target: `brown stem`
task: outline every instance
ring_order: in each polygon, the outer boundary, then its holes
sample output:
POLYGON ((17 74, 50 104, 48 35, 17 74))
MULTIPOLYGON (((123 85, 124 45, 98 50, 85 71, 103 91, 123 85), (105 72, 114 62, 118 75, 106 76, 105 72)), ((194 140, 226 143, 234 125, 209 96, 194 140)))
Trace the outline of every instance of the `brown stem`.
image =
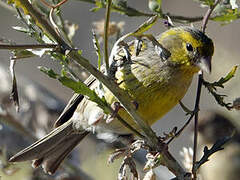
POLYGON ((174 136, 175 137, 173 137, 167 142, 167 146, 168 145, 177 137, 181 134, 184 129, 188 126, 195 114, 194 112, 192 115, 191 113, 191 115, 187 121, 183 126, 174 136))
POLYGON ((57 4, 56 5, 52 5, 47 2, 44 0, 40 0, 43 4, 50 8, 54 8, 53 9, 57 8, 68 1, 69 0, 63 0, 57 4))
POLYGON ((197 150, 198 131, 198 117, 199 107, 201 92, 203 80, 203 76, 202 72, 200 72, 198 78, 198 83, 196 99, 195 104, 194 111, 195 111, 194 128, 194 139, 193 156, 193 166, 192 168, 193 180, 196 180, 197 176, 195 169, 196 160, 197 150))
POLYGON ((202 23, 202 32, 205 33, 206 26, 214 9, 220 1, 221 0, 215 0, 215 3, 211 6, 210 7, 203 18, 202 23))
MULTIPOLYGON (((193 180, 196 180, 197 178, 197 169, 195 168, 196 164, 197 149, 198 131, 198 117, 199 107, 201 92, 201 90, 203 82, 203 74, 204 73, 200 72, 198 77, 198 81, 197 94, 196 98, 194 112, 195 110, 194 128, 194 139, 193 156, 193 166, 192 168, 193 180)), ((220 1, 221 0, 215 0, 215 3, 211 6, 210 7, 206 13, 203 19, 202 24, 202 32, 205 33, 206 27, 209 19, 213 11, 216 6, 220 1)))
POLYGON ((30 44, 14 45, 4 44, 0 44, 0 49, 16 50, 17 49, 38 49, 51 48, 55 48, 59 45, 53 44, 30 44))

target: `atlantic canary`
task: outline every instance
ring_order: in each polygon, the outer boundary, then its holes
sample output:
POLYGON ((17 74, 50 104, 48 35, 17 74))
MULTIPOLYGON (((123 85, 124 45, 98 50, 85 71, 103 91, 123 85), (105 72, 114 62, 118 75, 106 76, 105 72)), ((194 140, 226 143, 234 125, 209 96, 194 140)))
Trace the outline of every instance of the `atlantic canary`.
MULTIPOLYGON (((193 77, 199 70, 203 70, 207 72, 211 72, 211 61, 214 50, 214 46, 212 40, 199 30, 194 27, 174 27, 164 32, 156 38, 160 45, 157 49, 152 41, 142 38, 142 48, 136 53, 133 43, 130 42, 128 47, 130 54, 130 58, 126 58, 125 54, 120 52, 114 57, 115 61, 119 62, 115 73, 115 78, 120 88, 124 89, 130 96, 137 105, 136 110, 143 119, 150 125, 157 121, 177 104, 183 97, 187 91, 191 83, 193 77)), ((62 161, 81 140, 90 132, 94 132, 101 138, 109 137, 112 133, 116 136, 132 133, 116 119, 106 123, 107 116, 104 112, 97 104, 79 94, 75 94, 57 121, 55 129, 43 138, 18 153, 9 160, 15 162, 30 160, 34 160, 33 165, 36 167, 42 164, 43 168, 47 173, 52 174, 56 171, 62 161)), ((99 81, 93 78, 89 78, 86 83, 91 89, 95 89, 97 93, 103 94, 108 103, 112 104, 117 101, 110 91, 104 85, 100 92, 98 91, 99 81)), ((119 115, 126 121, 135 128, 140 131, 140 130, 133 120, 123 108, 120 108, 119 115)))

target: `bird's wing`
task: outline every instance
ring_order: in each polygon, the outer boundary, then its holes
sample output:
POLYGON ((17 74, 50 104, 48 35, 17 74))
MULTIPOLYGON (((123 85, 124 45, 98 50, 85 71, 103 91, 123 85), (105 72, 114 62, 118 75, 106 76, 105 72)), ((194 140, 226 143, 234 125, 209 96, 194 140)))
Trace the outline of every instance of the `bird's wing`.
MULTIPOLYGON (((77 94, 77 93, 72 96, 72 97, 65 108, 62 113, 56 121, 55 123, 55 127, 58 127, 63 124, 71 118, 77 107, 84 97, 82 94, 77 94)), ((148 39, 143 39, 143 43, 144 43, 146 47, 150 49, 150 48, 154 49, 155 53, 155 55, 159 56, 162 60, 162 61, 166 61, 171 55, 171 53, 160 44, 157 40, 159 38, 158 36, 156 40, 154 37, 151 41, 148 39)), ((135 63, 138 61, 137 63, 141 63, 142 62, 141 60, 142 58, 139 59, 137 54, 134 54, 133 50, 134 48, 134 41, 131 41, 129 44, 129 48, 130 52, 129 52, 132 57, 132 62, 135 63)), ((116 53, 115 60, 116 61, 123 61, 124 57, 128 56, 122 51, 119 51, 117 55, 116 53)), ((90 75, 88 79, 84 83, 90 87, 96 80, 96 78, 92 75, 90 75)), ((143 48, 143 50, 140 49, 140 54, 145 54, 144 56, 146 57, 151 55, 153 54, 147 54, 150 52, 146 52, 143 48)), ((144 55, 140 55, 141 58, 144 55)), ((104 68, 102 68, 102 71, 104 71, 104 68)), ((150 58, 149 58, 150 60, 152 59, 150 58)))
MULTIPOLYGON (((68 103, 59 117, 56 121, 54 126, 55 128, 60 126, 66 122, 71 118, 77 107, 84 97, 82 94, 79 94, 75 93, 69 101, 68 103)), ((87 86, 91 86, 95 81, 96 79, 94 76, 90 75, 85 82, 85 83, 87 86)))

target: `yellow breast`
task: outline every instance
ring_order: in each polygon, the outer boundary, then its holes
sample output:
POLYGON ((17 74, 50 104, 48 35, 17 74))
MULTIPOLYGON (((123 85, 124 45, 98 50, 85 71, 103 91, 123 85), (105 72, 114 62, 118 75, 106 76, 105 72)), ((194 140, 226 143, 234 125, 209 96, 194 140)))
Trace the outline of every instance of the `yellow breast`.
MULTIPOLYGON (((116 73, 116 78, 118 79, 118 83, 120 83, 120 87, 128 92, 132 98, 134 102, 138 104, 138 108, 137 110, 143 119, 150 125, 154 123, 158 120, 169 111, 182 99, 191 83, 193 75, 196 71, 189 68, 183 68, 161 67, 153 65, 151 68, 138 64, 132 64, 123 68, 116 73)), ((128 123, 132 125, 136 128, 135 124, 128 114, 128 113, 123 110, 122 109, 119 113, 128 123)), ((110 104, 116 100, 109 91, 105 95, 105 97, 110 104)), ((120 128, 122 126, 117 123, 113 123, 116 124, 116 128, 120 128)))

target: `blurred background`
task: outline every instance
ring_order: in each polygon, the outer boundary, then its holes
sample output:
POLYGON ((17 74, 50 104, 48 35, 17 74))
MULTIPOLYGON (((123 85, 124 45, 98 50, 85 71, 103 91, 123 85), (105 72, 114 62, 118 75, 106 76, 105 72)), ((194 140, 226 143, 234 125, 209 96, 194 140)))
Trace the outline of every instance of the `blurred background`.
MULTIPOLYGON (((0 160, 0 178, 2 175, 2 180, 7 179, 26 179, 33 179, 33 173, 40 173, 39 177, 49 179, 54 177, 44 176, 41 171, 35 172, 30 166, 29 162, 16 165, 13 169, 9 169, 5 160, 9 155, 12 155, 26 146, 37 138, 41 137, 51 129, 52 125, 59 115, 67 102, 71 97, 73 93, 70 89, 64 87, 58 82, 49 78, 37 69, 39 65, 47 66, 56 70, 60 69, 58 62, 51 59, 46 55, 42 58, 31 58, 19 61, 16 65, 16 72, 18 79, 20 102, 22 108, 19 115, 11 111, 7 117, 13 120, 13 123, 24 118, 23 126, 28 126, 29 132, 15 131, 11 124, 6 125, 4 118, 0 118, 0 146, 2 158, 0 160), (44 94, 39 98, 29 97, 29 90, 31 87, 38 96, 44 94), (34 132, 31 138, 23 138, 23 132, 31 136, 31 132, 34 132), (42 101, 42 96, 50 101, 42 101), (11 149, 10 154, 5 151, 11 149)), ((71 173, 66 175, 64 169, 69 169, 69 165, 65 165, 56 176, 60 179, 102 179, 107 180, 116 179, 121 161, 117 161, 112 164, 107 164, 108 155, 114 150, 110 146, 101 141, 89 136, 90 137, 81 142, 73 156, 69 161, 73 160, 76 165, 79 169, 70 168, 69 172, 76 171, 80 173, 71 177, 71 173)), ((213 39, 215 46, 215 50, 211 74, 206 74, 205 78, 210 81, 214 81, 227 74, 234 65, 238 64, 240 55, 239 46, 240 39, 239 32, 240 27, 239 20, 226 25, 210 21, 206 31, 209 37, 213 39)), ((97 65, 97 57, 93 46, 91 29, 93 28, 93 22, 104 19, 104 10, 101 9, 95 13, 89 11, 94 5, 74 0, 70 0, 62 6, 63 18, 73 23, 78 24, 79 27, 73 39, 74 44, 83 51, 83 55, 97 65)), ((12 11, 0 5, 0 37, 12 40, 18 44, 33 43, 34 41, 26 35, 13 30, 11 26, 21 25, 12 11)), ((206 12, 207 8, 200 8, 199 4, 191 0, 170 0, 162 2, 163 10, 175 14, 185 16, 201 16, 206 12)), ((240 125, 239 118, 239 111, 233 110, 230 112, 216 104, 214 99, 205 88, 203 88, 200 108, 203 115, 207 112, 224 115, 224 117, 239 129, 240 125)), ((0 63, 1 67, 0 76, 0 86, 1 108, 9 105, 8 99, 11 89, 11 83, 8 71, 10 52, 5 50, 0 50, 0 63)), ((181 127, 188 118, 178 104, 175 108, 153 126, 158 135, 171 131, 174 126, 181 127)), ((177 138, 171 143, 169 148, 171 153, 182 163, 183 158, 179 153, 183 147, 192 147, 192 125, 190 125, 181 136, 177 138)), ((125 22, 123 34, 134 30, 148 18, 142 17, 127 17, 116 13, 112 13, 111 20, 117 23, 121 21, 125 22)), ((238 70, 236 76, 228 83, 224 89, 219 89, 221 93, 227 95, 226 101, 230 102, 239 97, 240 84, 238 83, 240 79, 240 74, 238 70)), ((190 89, 182 102, 193 110, 196 90, 196 82, 197 78, 195 77, 190 89)), ((148 7, 148 1, 144 0, 139 1, 129 0, 128 5, 134 7, 142 11, 149 12, 148 7)), ((166 180, 174 176, 163 167, 155 168, 157 175, 157 179, 166 180)), ((162 20, 158 20, 157 24, 149 31, 155 35, 157 35, 166 30, 162 20)), ((140 172, 142 167, 141 162, 145 158, 139 158, 139 162, 140 172)), ((192 24, 196 27, 201 27, 201 22, 192 24)), ((239 155, 234 158, 238 161, 240 167, 239 155)), ((225 131, 225 126, 220 127, 221 131, 225 131)), ((206 179, 211 179, 214 175, 209 175, 206 179)), ((240 152, 237 144, 236 146, 237 152, 240 152)), ((209 144, 203 140, 202 144, 209 144)), ((210 120, 215 119, 210 116, 210 120)))

